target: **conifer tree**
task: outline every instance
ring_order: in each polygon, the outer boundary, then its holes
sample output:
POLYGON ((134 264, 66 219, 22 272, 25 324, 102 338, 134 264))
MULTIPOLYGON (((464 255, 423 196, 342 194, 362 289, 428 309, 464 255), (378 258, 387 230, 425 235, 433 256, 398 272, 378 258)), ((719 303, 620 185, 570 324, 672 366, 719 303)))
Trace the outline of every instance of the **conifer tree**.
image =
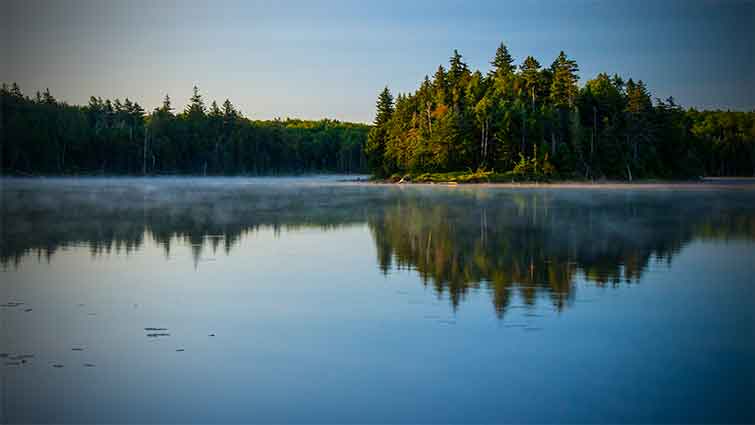
POLYGON ((376 115, 373 128, 369 132, 365 149, 371 169, 379 176, 388 176, 392 170, 385 158, 385 154, 388 132, 387 126, 394 112, 394 103, 393 98, 387 86, 379 94, 376 104, 376 115))
POLYGON ((551 100, 556 107, 561 108, 567 108, 572 107, 578 91, 577 82, 579 77, 576 74, 579 70, 577 63, 573 60, 568 58, 562 50, 551 66, 553 76, 553 80, 551 86, 551 100))
POLYGON ((191 120, 199 118, 204 117, 206 113, 206 110, 203 99, 201 95, 197 86, 193 86, 193 93, 186 108, 185 113, 191 120))
POLYGON ((162 106, 158 109, 162 112, 167 114, 172 112, 173 108, 172 107, 171 100, 168 94, 166 94, 163 101, 162 106))
POLYGON ((376 105, 377 112, 374 123, 375 126, 382 126, 386 124, 391 117, 394 111, 394 102, 393 97, 389 90, 387 85, 379 95, 376 105))
POLYGON ((223 104, 223 116, 224 116, 226 120, 230 120, 234 119, 239 115, 232 103, 231 103, 229 99, 226 99, 223 104))
POLYGON ((463 62, 462 57, 456 49, 454 51, 449 63, 450 64, 448 73, 451 80, 452 84, 458 83, 464 75, 469 74, 469 69, 466 63, 463 62))
POLYGON ((512 74, 515 69, 513 57, 510 54, 507 47, 503 42, 501 42, 491 63, 492 67, 488 76, 493 76, 498 75, 502 76, 512 74))
POLYGON ((524 81, 525 88, 531 101, 531 109, 535 109, 536 98, 542 82, 542 77, 540 73, 541 64, 532 56, 527 56, 527 57, 520 67, 521 71, 521 76, 524 81))

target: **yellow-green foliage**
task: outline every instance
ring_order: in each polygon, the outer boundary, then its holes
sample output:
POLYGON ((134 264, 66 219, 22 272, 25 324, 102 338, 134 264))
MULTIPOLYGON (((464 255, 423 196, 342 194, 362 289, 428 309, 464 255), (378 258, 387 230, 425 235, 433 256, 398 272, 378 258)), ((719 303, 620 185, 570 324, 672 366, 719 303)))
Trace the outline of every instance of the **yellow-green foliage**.
MULTIPOLYGON (((482 169, 475 171, 450 172, 444 173, 424 173, 416 175, 410 175, 404 176, 404 180, 419 183, 479 183, 502 182, 511 182, 517 180, 517 176, 511 172, 499 173, 482 169)), ((392 177, 391 181, 397 181, 402 177, 394 178, 392 177)))
POLYGON ((512 171, 512 175, 521 178, 529 180, 546 180, 552 177, 555 173, 555 167, 550 163, 547 151, 541 158, 538 154, 537 146, 533 146, 533 157, 526 157, 520 153, 519 155, 520 159, 512 171))

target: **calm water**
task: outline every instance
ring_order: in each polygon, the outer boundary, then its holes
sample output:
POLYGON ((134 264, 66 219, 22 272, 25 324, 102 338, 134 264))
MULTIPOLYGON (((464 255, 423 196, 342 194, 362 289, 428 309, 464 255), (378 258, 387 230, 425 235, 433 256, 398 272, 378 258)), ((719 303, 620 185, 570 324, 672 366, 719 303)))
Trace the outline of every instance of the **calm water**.
POLYGON ((635 190, 406 187, 348 184, 333 178, 267 179, 205 179, 3 180, 0 286, 2 423, 41 422, 755 422, 755 191, 735 187, 729 190, 635 190))

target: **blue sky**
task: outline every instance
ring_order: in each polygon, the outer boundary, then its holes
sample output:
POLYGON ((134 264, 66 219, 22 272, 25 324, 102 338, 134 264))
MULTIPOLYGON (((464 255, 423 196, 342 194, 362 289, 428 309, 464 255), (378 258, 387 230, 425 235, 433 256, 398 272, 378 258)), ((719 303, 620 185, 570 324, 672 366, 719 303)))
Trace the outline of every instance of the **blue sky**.
POLYGON ((372 121, 376 94, 387 84, 394 93, 411 91, 457 48, 470 66, 484 71, 499 42, 505 41, 518 63, 528 54, 548 66, 561 49, 580 64, 581 83, 602 71, 645 80, 655 97, 673 96, 682 105, 703 108, 755 109, 755 3, 727 1, 616 2, 556 1, 407 1, 351 2, 279 1, 199 2, 98 1, 44 2, 11 0, 3 4, 2 33, 3 65, 0 69, 0 81, 17 81, 28 94, 48 86, 56 97, 72 103, 86 103, 90 95, 136 99, 149 110, 158 105, 167 92, 181 109, 196 83, 207 101, 229 98, 250 118, 296 117, 316 119, 326 117, 355 121, 372 121))

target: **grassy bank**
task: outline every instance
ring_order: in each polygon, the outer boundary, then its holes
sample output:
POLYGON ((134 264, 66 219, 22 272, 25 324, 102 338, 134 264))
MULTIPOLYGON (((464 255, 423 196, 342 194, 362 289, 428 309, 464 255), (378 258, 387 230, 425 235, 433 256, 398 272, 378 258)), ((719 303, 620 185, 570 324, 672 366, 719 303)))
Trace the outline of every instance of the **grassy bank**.
POLYGON ((594 180, 584 179, 577 176, 543 175, 537 176, 517 173, 513 171, 500 173, 492 171, 456 171, 458 172, 436 173, 402 174, 395 174, 386 179, 372 177, 370 181, 384 183, 425 183, 483 184, 493 183, 504 184, 536 184, 543 183, 555 186, 564 185, 582 186, 586 184, 592 186, 596 184, 603 186, 607 185, 628 186, 644 186, 706 183, 710 185, 721 185, 725 186, 736 185, 750 186, 755 185, 755 177, 697 178, 680 180, 654 179, 617 180, 607 179, 594 180))
POLYGON ((418 183, 500 183, 525 182, 547 182, 552 180, 549 176, 538 176, 521 174, 511 171, 501 173, 492 171, 479 170, 477 171, 461 171, 440 173, 400 174, 393 174, 387 181, 395 183, 407 183, 411 182, 418 183))

